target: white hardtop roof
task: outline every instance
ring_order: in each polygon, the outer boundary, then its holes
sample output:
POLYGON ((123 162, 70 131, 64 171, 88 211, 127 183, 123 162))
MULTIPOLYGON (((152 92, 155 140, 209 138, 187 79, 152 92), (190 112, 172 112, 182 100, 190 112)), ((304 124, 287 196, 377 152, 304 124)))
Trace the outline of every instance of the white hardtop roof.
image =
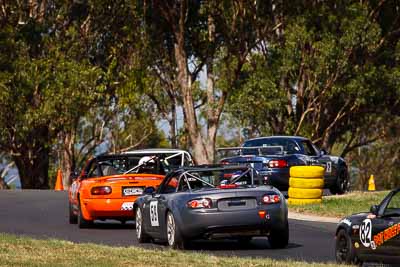
POLYGON ((145 149, 135 150, 123 152, 120 154, 159 154, 157 153, 164 154, 169 154, 182 153, 186 153, 190 154, 185 150, 177 149, 159 148, 152 148, 150 149, 145 149))

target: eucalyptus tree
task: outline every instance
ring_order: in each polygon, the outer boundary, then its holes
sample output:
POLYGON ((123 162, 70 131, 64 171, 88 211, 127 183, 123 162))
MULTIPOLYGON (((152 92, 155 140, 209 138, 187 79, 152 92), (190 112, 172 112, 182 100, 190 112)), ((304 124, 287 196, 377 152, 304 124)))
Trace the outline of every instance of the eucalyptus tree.
POLYGON ((367 128, 380 129, 382 125, 390 125, 391 116, 398 116, 399 100, 399 60, 400 14, 399 3, 395 1, 293 1, 290 5, 285 1, 270 1, 276 3, 273 14, 278 14, 276 31, 267 32, 262 36, 263 40, 254 52, 245 68, 248 74, 243 88, 231 97, 229 110, 231 114, 256 132, 266 134, 289 134, 309 136, 318 145, 331 149, 335 143, 345 143, 341 152, 343 156, 353 149, 373 142, 382 137, 385 131, 371 131, 367 138, 358 138, 367 128), (377 124, 377 118, 387 121, 377 124))
POLYGON ((100 80, 104 73, 101 69, 93 65, 84 57, 80 57, 80 49, 76 39, 82 28, 77 26, 75 15, 80 12, 79 5, 69 1, 32 1, 26 2, 16 1, 1 2, 0 33, 1 38, 0 71, 0 149, 10 155, 19 170, 22 188, 48 188, 48 182, 49 156, 54 140, 61 131, 70 125, 72 121, 100 99, 105 89, 100 80))
POLYGON ((272 26, 263 24, 265 12, 257 1, 194 1, 190 0, 170 1, 163 1, 154 0, 141 2, 141 17, 143 21, 143 31, 148 41, 147 48, 155 63, 148 66, 161 72, 160 77, 176 77, 176 90, 181 98, 186 128, 195 158, 200 163, 213 162, 215 155, 215 146, 217 133, 227 97, 238 87, 238 81, 245 63, 250 52, 255 46, 258 40, 257 36, 259 28, 272 26), (197 83, 201 72, 205 72, 206 84, 202 86, 197 83), (159 69, 156 63, 158 59, 172 67, 159 69))

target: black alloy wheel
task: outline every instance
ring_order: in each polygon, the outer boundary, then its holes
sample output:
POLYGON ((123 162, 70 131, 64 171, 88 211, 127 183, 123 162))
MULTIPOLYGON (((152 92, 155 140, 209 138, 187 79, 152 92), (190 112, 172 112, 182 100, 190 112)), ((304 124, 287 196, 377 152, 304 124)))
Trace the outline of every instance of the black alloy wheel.
POLYGON ((351 242, 351 239, 344 229, 340 229, 336 237, 335 254, 337 263, 342 264, 360 264, 360 262, 357 258, 355 254, 355 250, 351 242))

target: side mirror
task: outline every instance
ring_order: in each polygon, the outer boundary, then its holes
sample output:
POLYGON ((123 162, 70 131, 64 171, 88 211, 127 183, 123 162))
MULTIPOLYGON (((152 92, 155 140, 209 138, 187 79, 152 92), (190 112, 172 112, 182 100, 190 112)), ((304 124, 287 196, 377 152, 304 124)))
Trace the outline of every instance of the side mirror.
POLYGON ((378 215, 379 210, 379 206, 377 205, 372 205, 370 209, 370 212, 375 215, 378 215))
POLYGON ((154 193, 155 192, 155 188, 151 186, 150 187, 146 187, 143 192, 143 194, 150 195, 154 193))
POLYGON ((323 156, 328 154, 326 150, 325 149, 321 149, 320 151, 320 155, 323 156))

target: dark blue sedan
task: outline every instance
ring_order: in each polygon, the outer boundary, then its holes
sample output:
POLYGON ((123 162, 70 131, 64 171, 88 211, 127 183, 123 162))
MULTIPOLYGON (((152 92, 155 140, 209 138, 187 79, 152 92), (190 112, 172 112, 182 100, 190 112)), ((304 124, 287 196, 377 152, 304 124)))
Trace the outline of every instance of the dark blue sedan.
POLYGON ((242 147, 224 148, 217 149, 224 158, 219 162, 222 164, 248 164, 258 171, 258 174, 262 176, 264 180, 264 184, 268 184, 285 191, 289 188, 289 170, 291 166, 312 165, 320 165, 326 168, 324 176, 325 184, 325 188, 328 188, 332 194, 342 194, 349 190, 349 178, 347 165, 344 159, 340 157, 329 155, 323 150, 318 149, 309 139, 297 136, 273 136, 269 137, 263 137, 252 139, 245 141, 242 147), (232 156, 232 151, 236 154, 232 156), (230 152, 231 155, 227 157, 230 152))

